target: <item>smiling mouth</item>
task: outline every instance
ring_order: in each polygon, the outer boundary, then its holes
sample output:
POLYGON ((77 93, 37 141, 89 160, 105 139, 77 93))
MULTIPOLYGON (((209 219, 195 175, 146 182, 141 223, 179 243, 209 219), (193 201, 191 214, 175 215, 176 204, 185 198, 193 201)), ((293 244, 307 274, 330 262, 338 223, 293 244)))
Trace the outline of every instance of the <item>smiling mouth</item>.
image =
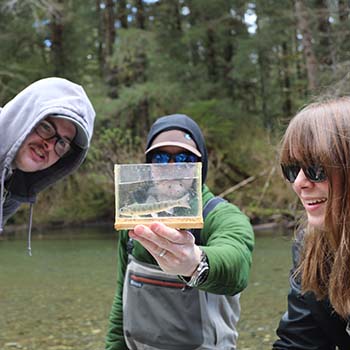
POLYGON ((323 198, 319 199, 310 201, 306 201, 304 202, 308 205, 316 205, 324 203, 327 201, 327 198, 323 198))
POLYGON ((44 160, 45 158, 45 153, 40 147, 32 146, 32 150, 39 158, 44 160))

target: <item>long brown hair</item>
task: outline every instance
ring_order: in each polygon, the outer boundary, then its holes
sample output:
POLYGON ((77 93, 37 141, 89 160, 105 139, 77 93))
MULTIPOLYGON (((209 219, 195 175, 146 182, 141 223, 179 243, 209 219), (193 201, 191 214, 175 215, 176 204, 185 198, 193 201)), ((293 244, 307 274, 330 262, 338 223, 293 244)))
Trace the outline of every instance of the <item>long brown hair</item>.
POLYGON ((312 291, 320 299, 329 296, 331 303, 338 314, 345 318, 350 315, 350 191, 349 187, 350 181, 350 97, 340 97, 310 104, 299 112, 291 121, 282 140, 280 159, 282 163, 291 163, 298 162, 305 165, 312 164, 319 164, 323 166, 329 182, 329 190, 324 225, 324 229, 315 229, 307 226, 306 231, 303 251, 300 264, 297 272, 301 274, 303 292, 312 291))

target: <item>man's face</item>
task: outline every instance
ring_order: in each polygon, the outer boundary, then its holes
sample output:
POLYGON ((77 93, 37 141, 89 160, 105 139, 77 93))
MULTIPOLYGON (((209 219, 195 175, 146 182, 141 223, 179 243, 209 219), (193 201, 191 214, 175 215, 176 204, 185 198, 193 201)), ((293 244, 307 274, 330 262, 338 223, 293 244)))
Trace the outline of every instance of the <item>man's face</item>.
MULTIPOLYGON (((159 197, 166 196, 164 197, 176 198, 180 197, 187 193, 193 184, 194 168, 189 168, 187 171, 183 168, 183 179, 179 180, 179 179, 174 180, 162 181, 157 181, 157 193, 159 197)), ((154 153, 163 152, 167 153, 170 155, 174 155, 185 152, 186 153, 191 153, 183 148, 175 146, 164 146, 157 149, 153 151, 154 153)), ((158 172, 165 171, 161 167, 153 168, 153 174, 156 178, 159 177, 158 172)), ((174 163, 174 159, 170 159, 169 163, 174 163)), ((196 157, 195 155, 192 156, 196 157)))
MULTIPOLYGON (((34 172, 48 168, 57 162, 60 158, 55 151, 55 145, 57 140, 57 136, 47 140, 45 140, 33 130, 27 137, 21 146, 15 158, 15 167, 26 172, 34 172)), ((76 129, 73 123, 65 119, 52 117, 49 117, 44 120, 48 122, 56 129, 56 133, 62 138, 72 141, 76 134, 76 129)))

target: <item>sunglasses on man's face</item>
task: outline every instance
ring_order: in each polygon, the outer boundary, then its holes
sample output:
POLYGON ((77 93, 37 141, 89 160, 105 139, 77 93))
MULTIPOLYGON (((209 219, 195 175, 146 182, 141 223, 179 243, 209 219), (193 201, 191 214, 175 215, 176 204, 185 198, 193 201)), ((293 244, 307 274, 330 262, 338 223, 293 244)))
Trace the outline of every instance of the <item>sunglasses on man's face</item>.
POLYGON ((294 183, 301 169, 302 169, 307 179, 312 182, 316 183, 323 182, 327 180, 327 177, 323 168, 321 165, 310 165, 306 167, 302 166, 298 164, 281 164, 282 171, 284 176, 290 183, 294 183))
POLYGON ((157 151, 159 152, 153 152, 151 156, 151 161, 152 163, 165 164, 171 162, 169 161, 173 161, 176 163, 181 163, 188 162, 192 163, 198 161, 198 157, 195 155, 191 153, 186 152, 182 152, 173 154, 166 152, 157 151))

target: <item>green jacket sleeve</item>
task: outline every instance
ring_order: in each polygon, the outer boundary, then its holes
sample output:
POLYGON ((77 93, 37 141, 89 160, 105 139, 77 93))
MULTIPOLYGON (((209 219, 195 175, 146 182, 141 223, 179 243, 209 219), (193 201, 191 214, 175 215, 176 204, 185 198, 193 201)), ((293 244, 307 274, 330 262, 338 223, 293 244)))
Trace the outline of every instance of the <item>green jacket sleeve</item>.
POLYGON ((240 292, 247 286, 252 259, 252 253, 254 245, 254 233, 248 217, 241 212, 235 205, 225 202, 217 205, 208 215, 205 222, 201 237, 203 246, 201 248, 206 252, 208 259, 210 268, 208 277, 206 282, 199 288, 213 294, 233 295, 240 292))
POLYGON ((110 314, 105 346, 105 350, 128 350, 124 339, 123 330, 123 318, 122 299, 124 278, 127 264, 127 252, 126 245, 128 240, 128 236, 127 231, 119 231, 118 237, 117 260, 117 283, 115 295, 113 302, 112 308, 110 314))

